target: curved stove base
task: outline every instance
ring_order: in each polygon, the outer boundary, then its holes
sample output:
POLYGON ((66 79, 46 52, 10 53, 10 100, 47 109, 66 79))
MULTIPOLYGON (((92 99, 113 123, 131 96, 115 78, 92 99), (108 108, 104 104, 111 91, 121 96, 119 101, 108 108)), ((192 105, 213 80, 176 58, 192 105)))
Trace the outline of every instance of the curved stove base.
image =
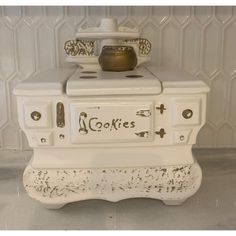
POLYGON ((158 166, 152 167, 115 168, 115 167, 108 168, 58 169, 33 169, 30 164, 26 167, 23 178, 24 186, 30 197, 41 202, 46 208, 53 209, 58 209, 64 206, 65 204, 82 200, 93 199, 101 199, 114 202, 129 198, 152 198, 161 200, 167 205, 179 205, 196 192, 200 186, 202 178, 202 174, 200 166, 196 162, 191 165, 158 166))

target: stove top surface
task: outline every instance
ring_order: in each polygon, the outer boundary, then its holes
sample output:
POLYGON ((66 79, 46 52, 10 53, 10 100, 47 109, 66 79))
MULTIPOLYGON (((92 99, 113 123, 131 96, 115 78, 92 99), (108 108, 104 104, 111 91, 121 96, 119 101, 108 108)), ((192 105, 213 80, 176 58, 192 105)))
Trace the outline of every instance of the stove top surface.
POLYGON ((45 96, 52 95, 54 96, 66 94, 69 96, 78 96, 127 95, 157 95, 161 93, 173 93, 178 94, 208 92, 209 90, 208 86, 201 80, 193 76, 183 72, 175 70, 172 71, 154 66, 147 67, 149 68, 141 67, 131 71, 119 72, 110 72, 98 70, 90 71, 81 69, 69 68, 65 68, 51 69, 32 76, 15 87, 13 91, 15 95, 26 96, 45 96))
POLYGON ((161 84, 159 80, 151 73, 147 69, 143 68, 138 68, 131 71, 119 72, 97 71, 90 71, 78 69, 68 80, 66 90, 67 95, 77 96, 92 95, 121 95, 128 94, 126 95, 141 94, 160 94, 162 90, 161 84))

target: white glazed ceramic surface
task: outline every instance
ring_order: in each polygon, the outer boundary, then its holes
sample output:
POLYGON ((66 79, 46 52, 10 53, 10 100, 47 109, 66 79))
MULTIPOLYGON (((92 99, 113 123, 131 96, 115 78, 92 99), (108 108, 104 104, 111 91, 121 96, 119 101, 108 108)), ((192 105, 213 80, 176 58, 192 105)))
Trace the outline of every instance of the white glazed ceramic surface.
MULTIPOLYGON (((152 66, 148 68, 142 67, 131 71, 119 72, 110 72, 98 70, 88 71, 82 68, 68 70, 64 68, 47 70, 29 78, 16 86, 13 91, 17 98, 17 108, 19 125, 26 134, 29 144, 34 150, 33 156, 24 173, 24 185, 29 195, 49 208, 56 209, 70 202, 94 198, 115 201, 127 198, 144 197, 161 199, 166 205, 177 205, 183 202, 197 191, 201 183, 201 169, 194 159, 191 149, 196 142, 197 134, 206 121, 206 96, 210 89, 204 82, 189 74, 179 71, 173 71, 152 66)), ((116 26, 116 21, 110 18, 101 20, 102 31, 107 32, 108 40, 103 38, 102 43, 107 43, 113 37, 121 37, 129 28, 124 28, 120 31, 112 31, 116 26)), ((101 37, 101 31, 91 29, 82 33, 84 37, 101 37)), ((114 39, 113 43, 120 43, 114 39)))
POLYGON ((49 70, 32 77, 18 85, 14 89, 14 93, 17 97, 18 115, 19 124, 26 135, 30 146, 34 148, 34 153, 31 161, 24 173, 24 185, 29 195, 51 209, 57 209, 68 203, 86 199, 103 199, 111 201, 117 201, 128 198, 143 197, 161 199, 166 205, 177 205, 183 202, 197 191, 201 183, 201 169, 194 159, 192 152, 192 145, 196 143, 196 139, 198 132, 205 122, 206 114, 206 95, 209 90, 208 86, 202 81, 184 72, 166 70, 153 66, 148 68, 140 68, 133 71, 121 72, 86 71, 82 69, 66 69, 49 70))

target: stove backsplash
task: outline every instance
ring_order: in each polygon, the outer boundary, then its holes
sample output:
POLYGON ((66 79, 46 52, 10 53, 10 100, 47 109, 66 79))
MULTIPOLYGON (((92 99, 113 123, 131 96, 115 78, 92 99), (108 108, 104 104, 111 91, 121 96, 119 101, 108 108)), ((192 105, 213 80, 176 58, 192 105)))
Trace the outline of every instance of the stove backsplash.
POLYGON ((18 126, 16 108, 16 101, 11 91, 15 85, 33 74, 45 69, 71 65, 65 62, 65 55, 63 47, 64 41, 74 38, 75 28, 87 25, 93 25, 106 16, 113 16, 118 18, 119 24, 129 26, 135 26, 141 29, 143 37, 148 38, 152 43, 151 59, 153 63, 174 68, 181 68, 203 79, 211 88, 208 101, 207 112, 207 122, 200 132, 197 141, 197 147, 235 147, 236 143, 236 91, 236 63, 236 48, 235 44, 236 34, 236 7, 142 7, 115 7, 74 7, 0 7, 0 149, 4 150, 11 149, 29 149, 25 136, 18 126))

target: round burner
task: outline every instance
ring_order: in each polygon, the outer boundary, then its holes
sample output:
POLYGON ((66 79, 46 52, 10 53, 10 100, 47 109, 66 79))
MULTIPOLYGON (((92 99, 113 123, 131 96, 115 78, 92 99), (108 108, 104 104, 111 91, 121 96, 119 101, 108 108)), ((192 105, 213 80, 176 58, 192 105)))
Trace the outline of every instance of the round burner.
POLYGON ((87 79, 93 79, 98 77, 96 76, 81 76, 78 78, 87 79))
POLYGON ((130 78, 140 78, 144 76, 140 75, 128 75, 125 77, 130 78))
POLYGON ((95 71, 83 71, 80 73, 89 74, 93 74, 97 72, 95 71))

